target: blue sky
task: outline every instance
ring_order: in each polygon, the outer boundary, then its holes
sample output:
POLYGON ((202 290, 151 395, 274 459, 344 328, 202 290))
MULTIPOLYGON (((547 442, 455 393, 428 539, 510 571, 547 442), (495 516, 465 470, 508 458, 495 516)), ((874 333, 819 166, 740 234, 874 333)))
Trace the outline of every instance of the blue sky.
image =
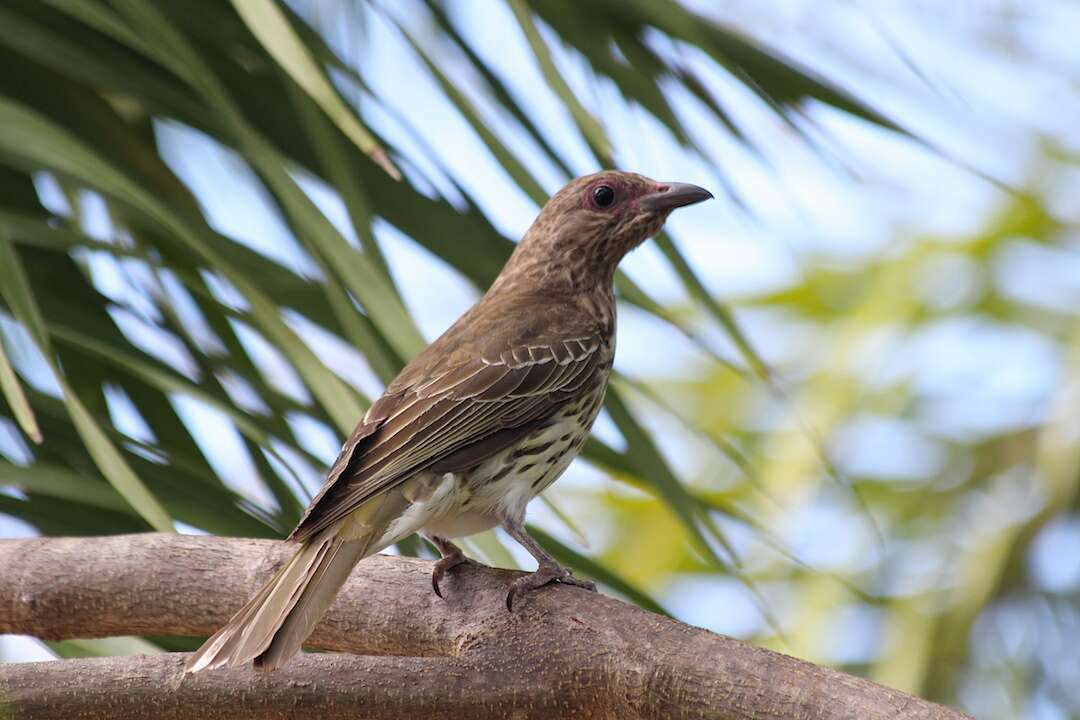
MULTIPOLYGON (((1003 197, 997 182, 1027 186, 1047 141, 1080 152, 1079 61, 1073 30, 1080 25, 1075 2, 1031 2, 1014 25, 995 25, 986 9, 999 3, 747 1, 686 0, 689 6, 744 30, 849 88, 950 156, 823 107, 808 108, 830 153, 817 153, 737 83, 689 50, 694 67, 714 85, 758 150, 752 151, 721 132, 695 101, 669 89, 677 114, 707 153, 699 155, 680 147, 657 121, 624 101, 612 86, 592 81, 580 60, 555 46, 556 62, 586 106, 602 120, 620 166, 660 179, 693 182, 717 190, 718 201, 678 212, 669 223, 671 234, 717 297, 737 301, 797 284, 808 263, 853 266, 886 251, 898 236, 960 236, 974 231, 1003 197), (748 211, 742 211, 721 194, 725 177, 748 211)), ((363 32, 341 22, 330 1, 297 4, 329 23, 328 36, 395 114, 361 101, 364 119, 434 179, 432 191, 455 195, 444 171, 471 193, 495 226, 508 237, 519 238, 539 209, 509 178, 431 80, 388 16, 422 38, 427 31, 414 1, 376 3, 379 11, 363 11, 363 32), (422 143, 395 122, 406 117, 422 143), (434 150, 439 167, 426 158, 434 150)), ((963 437, 1025 422, 1053 389, 1061 364, 1060 352, 1036 332, 959 320, 928 327, 909 343, 907 357, 881 372, 910 372, 923 391, 937 399, 931 424, 942 437, 963 437)), ((190 128, 164 122, 156 128, 162 155, 195 192, 215 227, 304 274, 317 274, 238 160, 190 128)), ((500 2, 477 0, 451 3, 455 23, 502 77, 576 174, 597 170, 572 120, 544 81, 508 9, 500 2)), ((382 221, 376 227, 408 306, 428 340, 434 338, 477 298, 477 288, 382 221)), ((1027 303, 1080 308, 1080 235, 1062 250, 1034 246, 1017 237, 993 281, 1027 303)), ((852 451, 840 461, 859 471, 930 475, 940 454, 934 440, 888 418, 855 418, 844 431, 852 451)), ((617 368, 638 379, 678 378, 702 368, 709 360, 680 334, 637 311, 622 309, 617 368)), ((669 589, 668 600, 677 615, 737 636, 751 633, 761 616, 739 587, 689 577, 669 589)), ((207 409, 190 402, 181 409, 200 428, 210 457, 235 487, 267 502, 234 432, 207 409)), ((479 93, 472 94, 492 129, 517 150, 545 190, 554 191, 567 179, 479 93)), ((684 302, 683 290, 655 248, 648 244, 625 260, 624 270, 666 304, 684 302)), ((1058 561, 1052 549, 1080 545, 1076 523, 1064 522, 1035 547, 1035 567, 1052 583, 1077 583, 1075 562, 1058 561)), ((359 354, 298 324, 330 366, 369 395, 380 385, 359 354)), ((746 313, 743 320, 769 358, 782 358, 798 349, 798 336, 773 319, 746 313)), ((927 272, 925 292, 947 303, 974 277, 960 254, 927 272)), ((1055 208, 1063 219, 1080 222, 1080 170, 1063 166, 1055 208)), ((657 416, 650 423, 665 430, 665 451, 678 470, 692 471, 694 442, 657 416)), ((316 181, 302 178, 306 190, 347 238, 353 234, 339 198, 316 181)), ((297 420, 297 433, 315 454, 330 461, 338 449, 333 435, 315 424, 297 420)), ((93 260, 96 282, 106 295, 135 296, 125 280, 104 260, 93 260)), ((286 392, 304 392, 267 346, 258 354, 286 392)), ((7 660, 43 656, 30 641, 0 640, 0 652, 7 660)), ((603 479, 579 462, 559 486, 592 488, 603 479)), ((801 553, 828 561, 818 544, 827 533, 802 533, 801 553)), ((808 516, 807 527, 833 527, 832 542, 842 522, 823 509, 808 516)), ((111 232, 89 198, 87 227, 103 236, 111 232)), ((0 517, 0 537, 25 535, 26 526, 0 517)), ((116 319, 135 335, 152 332, 121 312, 116 319)), ((622 441, 604 419, 596 431, 616 445, 622 441)), ((62 203, 43 176, 39 187, 49 202, 62 203)), ((113 413, 122 424, 132 417, 116 398, 113 413)), ((319 483, 319 468, 304 477, 310 490, 319 483)), ((723 339, 714 338, 718 352, 731 353, 723 339)), ((858 654, 860 648, 837 648, 838 655, 858 654)), ((171 352, 158 341, 154 352, 171 352)))

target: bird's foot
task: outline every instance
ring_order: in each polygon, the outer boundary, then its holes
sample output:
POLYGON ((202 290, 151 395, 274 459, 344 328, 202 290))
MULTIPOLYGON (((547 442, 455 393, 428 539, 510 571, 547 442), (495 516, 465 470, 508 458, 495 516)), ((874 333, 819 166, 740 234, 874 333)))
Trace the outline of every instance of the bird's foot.
POLYGON ((435 563, 432 573, 432 586, 436 595, 441 598, 443 597, 440 587, 440 583, 448 571, 457 566, 462 564, 472 562, 459 550, 445 555, 435 563))
POLYGON ((515 598, 553 582, 580 587, 593 592, 597 591, 596 585, 591 581, 575 577, 569 569, 553 563, 554 564, 541 564, 535 572, 515 580, 512 584, 506 596, 506 605, 508 610, 512 611, 515 598))

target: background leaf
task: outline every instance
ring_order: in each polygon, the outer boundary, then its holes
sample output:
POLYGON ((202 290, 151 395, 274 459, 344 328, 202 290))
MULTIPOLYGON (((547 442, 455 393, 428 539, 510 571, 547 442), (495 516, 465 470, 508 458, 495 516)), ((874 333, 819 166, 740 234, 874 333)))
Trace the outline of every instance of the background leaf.
MULTIPOLYGON (((1069 0, 986 5, 976 17, 934 4, 495 0, 484 3, 366 0, 147 2, 140 0, 8 0, 0 5, 0 502, 0 534, 102 534, 160 529, 277 538, 290 531, 356 419, 406 362, 470 305, 494 278, 545 199, 571 177, 613 166, 710 187, 719 200, 674 213, 661 236, 628 257, 617 277, 619 341, 612 395, 583 456, 528 514, 532 528, 561 560, 641 606, 957 705, 982 718, 1069 717, 1079 714, 1068 642, 1080 629, 1078 582, 1077 300, 1075 98, 1071 31, 1080 21, 1069 0)), ((191 648, 191 637, 57 644, 59 654, 191 648)), ((465 540, 467 550, 487 562, 528 568, 531 561, 497 532, 465 540)), ((431 557, 432 549, 412 537, 396 550, 431 557)))

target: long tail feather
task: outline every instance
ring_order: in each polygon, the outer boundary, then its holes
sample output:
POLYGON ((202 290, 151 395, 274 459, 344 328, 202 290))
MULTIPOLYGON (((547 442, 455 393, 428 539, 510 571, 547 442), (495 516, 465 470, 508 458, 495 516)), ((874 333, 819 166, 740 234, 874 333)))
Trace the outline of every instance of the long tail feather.
MULTIPOLYGON (((313 593, 321 596, 330 595, 323 610, 332 600, 354 564, 361 559, 363 546, 369 544, 361 540, 343 541, 338 539, 335 528, 305 542, 289 562, 215 634, 190 658, 184 671, 193 672, 211 668, 240 666, 253 661, 270 647, 276 635, 299 604, 311 606, 303 600, 313 593), (327 575, 328 568, 336 571, 331 575, 341 580, 331 587, 312 582, 327 575)), ((311 622, 312 629, 317 620, 311 622)))
POLYGON ((269 670, 278 668, 297 652, 331 604, 357 562, 413 532, 420 523, 393 523, 409 503, 398 489, 373 499, 341 521, 305 541, 290 561, 217 632, 206 641, 186 663, 185 672, 191 672, 220 667, 236 667, 252 662, 258 667, 269 670), (387 530, 392 523, 397 531, 390 537, 387 530))
POLYGON ((356 563, 368 554, 370 543, 365 540, 353 540, 344 542, 335 541, 323 556, 291 609, 282 619, 268 646, 254 658, 255 667, 274 671, 300 650, 303 643, 330 606, 356 563))

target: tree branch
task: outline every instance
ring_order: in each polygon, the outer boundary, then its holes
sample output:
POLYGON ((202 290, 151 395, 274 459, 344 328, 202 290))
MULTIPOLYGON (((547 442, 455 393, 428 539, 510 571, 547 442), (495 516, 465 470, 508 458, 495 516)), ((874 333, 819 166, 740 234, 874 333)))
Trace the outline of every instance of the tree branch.
MULTIPOLYGON (((182 675, 183 654, 0 665, 0 717, 47 719, 164 718, 204 720, 312 716, 327 718, 513 718, 546 717, 605 718, 891 718, 958 720, 969 716, 872 683, 657 616, 614 599, 567 586, 546 588, 520 599, 512 614, 503 605, 507 586, 517 573, 471 565, 458 567, 444 583, 445 602, 430 590, 430 562, 378 555, 362 562, 309 642, 312 647, 352 654, 305 654, 273 674, 244 669, 182 675)), ((136 535, 98 538, 44 538, 0 542, 0 631, 55 639, 133 634, 209 635, 289 556, 290 549, 279 542, 170 535, 136 535)))

